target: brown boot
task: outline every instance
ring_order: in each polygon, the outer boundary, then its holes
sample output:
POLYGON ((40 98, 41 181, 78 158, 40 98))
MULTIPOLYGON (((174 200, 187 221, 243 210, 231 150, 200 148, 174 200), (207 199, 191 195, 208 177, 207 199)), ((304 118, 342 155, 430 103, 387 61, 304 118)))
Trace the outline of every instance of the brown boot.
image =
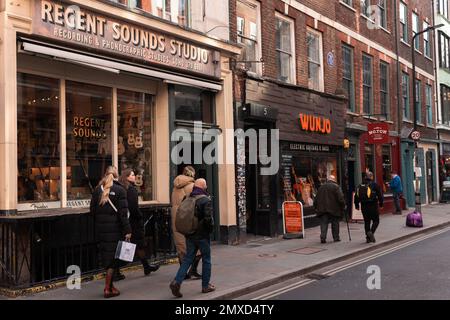
POLYGON ((112 279, 112 275, 108 274, 107 273, 105 279, 104 298, 110 298, 115 297, 120 295, 120 291, 116 289, 113 285, 112 279))

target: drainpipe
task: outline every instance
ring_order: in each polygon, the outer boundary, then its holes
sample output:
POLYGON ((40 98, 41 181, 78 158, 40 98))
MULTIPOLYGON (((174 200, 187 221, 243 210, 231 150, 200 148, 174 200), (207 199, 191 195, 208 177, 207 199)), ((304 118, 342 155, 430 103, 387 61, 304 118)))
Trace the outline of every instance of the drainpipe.
MULTIPOLYGON (((398 14, 397 9, 398 5, 398 1, 394 0, 394 22, 395 46, 396 46, 395 50, 397 62, 396 61, 397 77, 397 112, 398 110, 397 119, 397 129, 400 139, 400 144, 401 142, 401 131, 403 120, 403 112, 401 104, 402 97, 401 92, 401 85, 400 78, 401 80, 400 74, 401 74, 399 58, 399 51, 398 18, 398 14)), ((401 144, 399 149, 401 150, 401 144)), ((399 159, 399 160, 401 164, 401 159, 399 159)))

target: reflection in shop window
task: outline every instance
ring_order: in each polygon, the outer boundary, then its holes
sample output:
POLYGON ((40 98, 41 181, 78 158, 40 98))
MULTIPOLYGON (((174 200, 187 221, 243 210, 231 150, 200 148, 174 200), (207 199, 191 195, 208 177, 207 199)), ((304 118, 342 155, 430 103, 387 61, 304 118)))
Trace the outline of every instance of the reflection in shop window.
POLYGON ((183 26, 190 26, 190 1, 188 0, 109 0, 113 2, 122 4, 130 8, 135 9, 139 9, 146 12, 158 17, 165 19, 183 26))
POLYGON ((51 201, 60 200, 60 164, 59 141, 59 80, 32 75, 18 73, 18 105, 17 116, 18 144, 17 148, 18 154, 18 203, 30 202, 51 201))
POLYGON ((175 116, 176 120, 193 121, 200 121, 206 123, 214 123, 213 108, 214 95, 212 92, 194 88, 175 85, 174 88, 173 94, 175 109, 175 116))
POLYGON ((107 167, 112 164, 111 110, 112 104, 112 90, 109 88, 76 82, 66 81, 66 88, 67 157, 67 200, 90 199, 93 190, 101 179, 107 167))
POLYGON ((383 145, 382 148, 382 158, 383 164, 382 162, 383 168, 383 182, 384 186, 383 188, 383 192, 388 193, 390 193, 389 183, 391 179, 392 166, 391 153, 391 149, 390 145, 383 145))
POLYGON ((120 171, 130 168, 135 172, 136 178, 136 184, 141 200, 146 201, 152 200, 152 181, 151 177, 152 159, 151 137, 152 129, 151 117, 152 107, 152 96, 148 94, 122 90, 118 90, 117 93, 118 98, 117 102, 118 116, 118 145, 119 167, 120 171))
MULTIPOLYGON (((365 160, 365 166, 366 172, 369 171, 375 174, 374 167, 375 162, 374 153, 374 146, 372 145, 366 144, 365 147, 365 152, 364 156, 365 160)), ((363 179, 365 178, 363 175, 363 179)))

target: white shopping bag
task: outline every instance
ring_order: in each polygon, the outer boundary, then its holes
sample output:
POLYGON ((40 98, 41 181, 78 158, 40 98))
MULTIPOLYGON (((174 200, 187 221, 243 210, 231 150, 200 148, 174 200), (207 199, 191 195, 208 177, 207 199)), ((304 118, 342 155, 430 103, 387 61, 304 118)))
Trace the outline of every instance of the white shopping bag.
POLYGON ((124 261, 128 262, 132 262, 134 258, 136 246, 136 244, 124 241, 119 241, 116 249, 115 258, 124 261))

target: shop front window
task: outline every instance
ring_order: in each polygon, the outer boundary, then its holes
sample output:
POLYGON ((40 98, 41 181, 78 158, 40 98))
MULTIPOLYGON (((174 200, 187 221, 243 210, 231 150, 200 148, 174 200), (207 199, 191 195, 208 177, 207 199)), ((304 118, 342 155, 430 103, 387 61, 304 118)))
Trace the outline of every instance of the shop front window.
POLYGON ((214 95, 212 92, 194 88, 174 85, 173 95, 175 110, 175 116, 176 120, 189 121, 200 121, 204 123, 214 123, 213 105, 214 95))
POLYGON ((391 149, 390 145, 383 145, 382 148, 382 156, 383 176, 383 192, 386 193, 391 193, 389 185, 390 179, 391 181, 392 166, 391 149))
POLYGON ((136 186, 138 189, 141 200, 146 201, 152 200, 152 174, 151 170, 152 166, 152 113, 153 97, 148 94, 135 92, 124 90, 117 90, 118 130, 118 147, 119 167, 120 171, 129 168, 134 170, 136 177, 136 186))
POLYGON ((334 175, 339 180, 337 169, 337 161, 336 157, 322 155, 310 156, 301 154, 303 155, 293 155, 290 157, 288 162, 283 163, 283 179, 284 201, 301 201, 304 207, 313 207, 315 197, 320 186, 325 183, 330 175, 334 175))
POLYGON ((18 85, 17 137, 18 165, 18 203, 60 201, 60 186, 59 119, 59 101, 60 97, 59 88, 59 80, 33 75, 18 73, 18 85))
POLYGON ((365 147, 364 159, 365 161, 365 168, 366 172, 369 171, 375 174, 374 170, 375 166, 374 148, 373 145, 366 144, 365 147))
POLYGON ((66 81, 66 127, 67 133, 66 137, 67 151, 67 200, 90 199, 93 190, 101 179, 107 167, 112 164, 111 110, 112 108, 112 89, 105 87, 69 81, 66 81))

